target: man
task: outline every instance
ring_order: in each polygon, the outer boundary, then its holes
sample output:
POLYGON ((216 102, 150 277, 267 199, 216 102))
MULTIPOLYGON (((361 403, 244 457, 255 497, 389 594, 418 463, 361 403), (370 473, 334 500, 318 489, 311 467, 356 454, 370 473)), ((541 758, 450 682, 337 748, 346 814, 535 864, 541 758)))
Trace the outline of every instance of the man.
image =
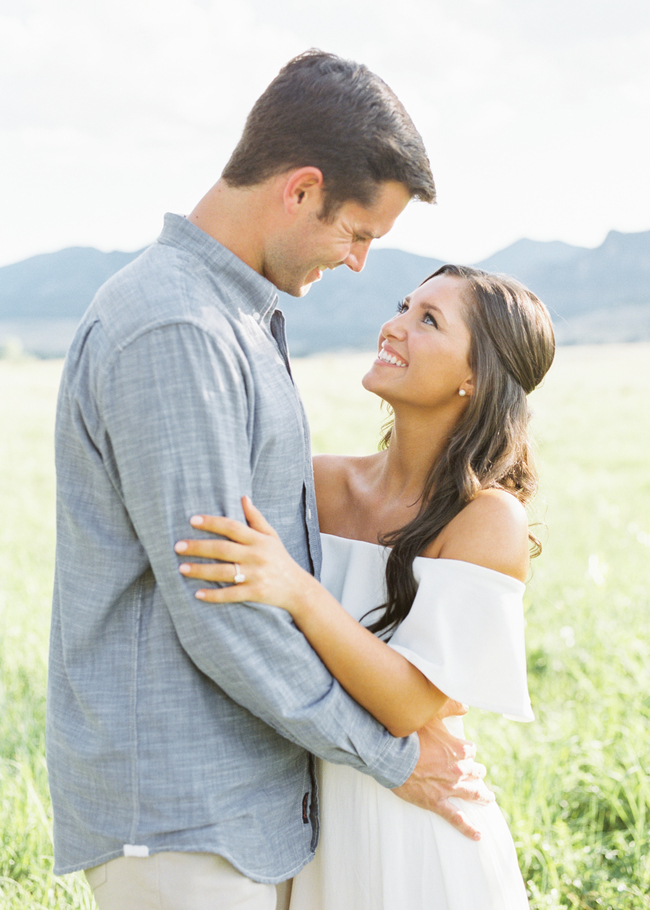
POLYGON ((216 609, 193 598, 196 585, 179 575, 173 548, 196 511, 241 517, 240 496, 247 492, 278 531, 294 559, 317 574, 320 554, 306 421, 292 381, 276 287, 299 297, 329 267, 362 270, 371 240, 386 233, 411 197, 433 202, 434 186, 422 141, 400 103, 384 83, 363 67, 320 52, 308 52, 289 63, 257 102, 225 172, 187 219, 168 215, 159 241, 99 290, 70 347, 61 386, 57 423, 58 524, 49 685, 48 760, 54 815, 56 873, 85 869, 100 908, 275 908, 275 884, 292 877, 313 854, 319 831, 310 753, 358 768, 413 802, 438 810, 470 836, 475 833, 444 799, 452 793, 479 798, 479 772, 472 762, 473 748, 446 735, 442 729, 401 740, 392 737, 341 690, 284 612, 262 605, 216 609), (464 775, 457 762, 469 758, 464 775))

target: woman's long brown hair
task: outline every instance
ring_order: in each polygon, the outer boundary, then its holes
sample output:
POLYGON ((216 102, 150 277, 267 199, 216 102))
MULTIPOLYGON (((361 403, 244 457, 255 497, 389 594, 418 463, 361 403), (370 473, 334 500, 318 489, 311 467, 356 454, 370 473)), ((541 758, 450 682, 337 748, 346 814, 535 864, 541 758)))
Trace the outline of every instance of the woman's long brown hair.
MULTIPOLYGON (((527 394, 537 387, 550 367, 554 357, 555 345, 551 319, 544 305, 534 294, 513 278, 488 273, 473 268, 448 264, 441 267, 424 281, 443 273, 463 280, 464 315, 471 337, 469 362, 474 378, 474 391, 467 408, 452 433, 443 451, 430 470, 424 486, 419 514, 405 526, 386 535, 381 542, 391 548, 386 565, 387 602, 379 608, 383 614, 368 628, 388 638, 410 611, 417 589, 412 569, 413 560, 439 535, 442 530, 482 489, 496 488, 508 491, 526 506, 537 490, 537 475, 531 450, 527 394)), ((542 546, 529 530, 532 555, 538 555, 542 546)), ((389 445, 392 429, 390 425, 381 443, 384 448, 389 445)))

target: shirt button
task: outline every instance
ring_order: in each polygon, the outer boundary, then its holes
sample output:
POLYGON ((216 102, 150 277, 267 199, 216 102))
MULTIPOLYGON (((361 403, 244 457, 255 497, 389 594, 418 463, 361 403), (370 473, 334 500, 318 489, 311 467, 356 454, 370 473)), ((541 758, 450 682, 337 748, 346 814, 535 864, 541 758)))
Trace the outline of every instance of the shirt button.
POLYGON ((307 517, 310 521, 312 516, 311 510, 308 506, 307 511, 307 517))

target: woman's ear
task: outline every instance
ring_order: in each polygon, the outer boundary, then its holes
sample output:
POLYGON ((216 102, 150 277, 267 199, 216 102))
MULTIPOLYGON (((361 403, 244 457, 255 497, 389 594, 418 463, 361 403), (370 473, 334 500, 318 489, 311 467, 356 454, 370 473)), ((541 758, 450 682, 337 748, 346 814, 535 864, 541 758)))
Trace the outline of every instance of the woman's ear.
POLYGON ((468 378, 461 383, 458 394, 462 397, 470 398, 474 393, 475 389, 474 378, 471 373, 468 378))

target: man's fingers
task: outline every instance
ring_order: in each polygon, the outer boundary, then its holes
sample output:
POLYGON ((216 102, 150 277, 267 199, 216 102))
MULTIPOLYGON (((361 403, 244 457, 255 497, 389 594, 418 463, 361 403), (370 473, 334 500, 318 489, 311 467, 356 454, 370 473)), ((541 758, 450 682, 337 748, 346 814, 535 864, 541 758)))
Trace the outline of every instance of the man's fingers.
POLYGON ((458 798, 469 801, 478 803, 482 805, 488 805, 495 801, 495 794, 489 790, 483 780, 477 779, 465 780, 458 783, 454 788, 453 795, 458 798))
POLYGON ((476 755, 477 749, 475 743, 465 740, 456 739, 455 742, 455 752, 459 763, 464 762, 468 763, 473 761, 476 755))
POLYGON ((460 779, 483 779, 486 775, 486 770, 485 766, 471 759, 465 759, 457 762, 454 770, 460 773, 460 779))
POLYGON ((447 749, 450 760, 450 772, 457 777, 469 772, 475 762, 476 748, 475 744, 468 741, 450 737, 446 744, 447 749))
POLYGON ((470 778, 475 779, 481 780, 485 778, 487 771, 486 766, 482 764, 472 761, 468 769, 467 768, 466 776, 470 778))
POLYGON ((462 834, 471 839, 477 841, 481 839, 481 833, 478 828, 471 824, 464 813, 447 800, 441 800, 435 811, 462 834))

